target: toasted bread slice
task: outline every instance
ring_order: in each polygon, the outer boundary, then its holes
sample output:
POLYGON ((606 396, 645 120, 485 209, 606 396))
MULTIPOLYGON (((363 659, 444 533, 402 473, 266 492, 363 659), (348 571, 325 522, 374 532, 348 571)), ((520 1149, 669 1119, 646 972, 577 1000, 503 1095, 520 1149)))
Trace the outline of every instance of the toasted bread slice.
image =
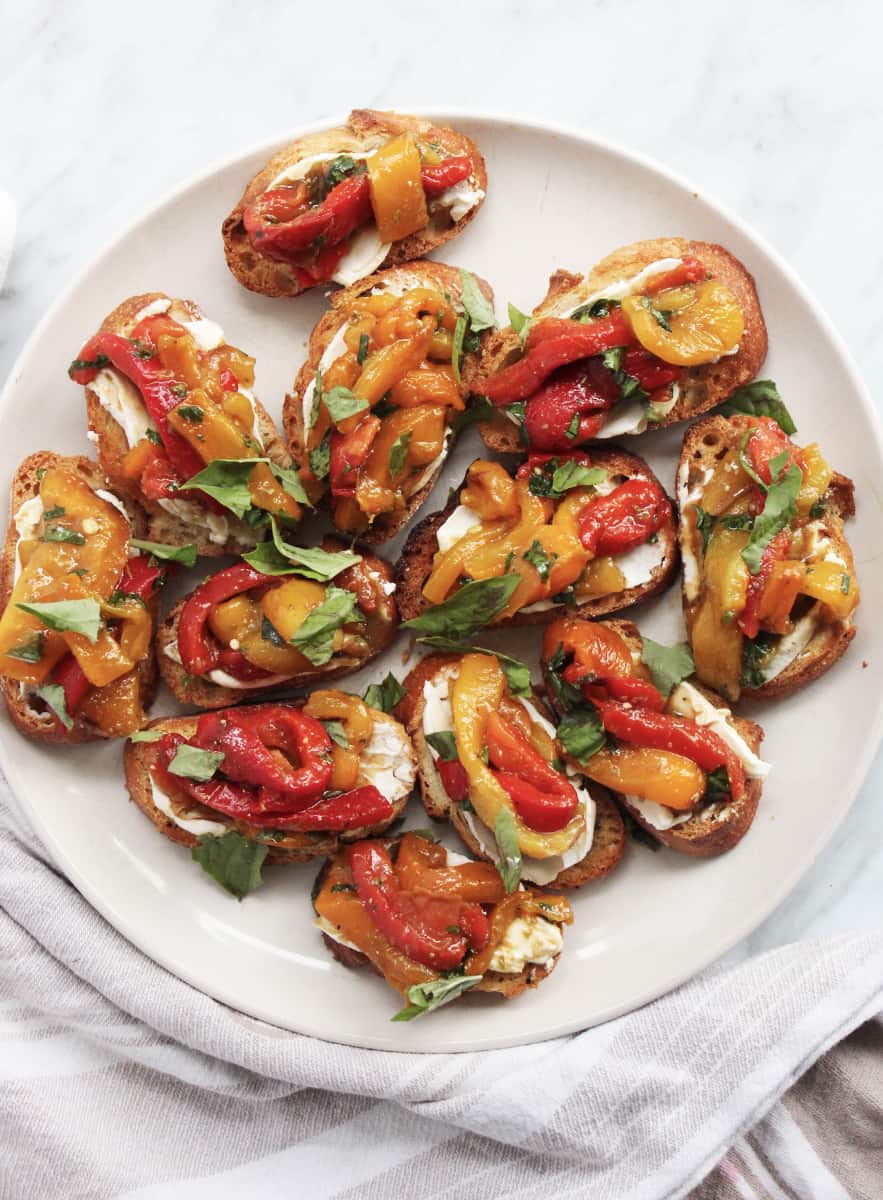
MULTIPOLYGON (((713 469, 734 442, 732 428, 726 417, 714 414, 696 423, 686 433, 677 472, 677 497, 680 510, 679 538, 684 564, 682 582, 683 602, 688 634, 692 629, 703 593, 692 583, 701 579, 701 542, 683 516, 689 498, 697 487, 701 488, 705 472, 713 469)), ((856 632, 852 614, 846 620, 819 620, 812 635, 803 648, 790 663, 759 687, 743 687, 739 693, 743 698, 774 699, 786 696, 809 684, 833 666, 844 654, 856 632)), ((855 515, 854 484, 846 475, 835 472, 824 498, 825 513, 813 522, 819 536, 835 547, 848 566, 847 570, 854 581, 855 575, 851 550, 845 536, 844 522, 855 515)))
MULTIPOLYGON (((546 624, 565 614, 599 617, 647 599, 666 589, 674 581, 679 561, 675 523, 673 519, 657 532, 659 558, 647 581, 618 592, 585 600, 574 609, 560 603, 539 611, 520 611, 493 624, 493 628, 546 624)), ((429 607, 422 590, 432 571, 434 557, 438 549, 437 532, 458 506, 462 483, 443 510, 426 518, 411 529, 397 564, 397 597, 402 620, 412 619, 429 607)), ((660 483, 645 461, 616 447, 602 448, 594 446, 585 451, 592 465, 606 469, 614 479, 641 478, 660 483)))
MULTIPOLYGON (((396 710, 398 714, 408 714, 407 726, 416 751, 421 798, 428 815, 435 821, 449 821, 473 855, 486 861, 494 861, 470 827, 459 805, 451 801, 441 779, 423 730, 424 686, 428 680, 458 661, 458 656, 433 654, 421 660, 404 679, 405 696, 396 710)), ((578 888, 609 873, 619 863, 627 841, 624 822, 606 790, 593 783, 591 793, 596 805, 596 817, 592 845, 583 859, 563 869, 543 887, 578 888)), ((543 715, 549 715, 542 696, 536 689, 532 702, 543 715)))
MULTIPOLYGON (((532 313, 535 318, 552 317, 571 311, 615 282, 633 277, 649 264, 667 258, 697 257, 738 298, 746 326, 737 352, 711 363, 685 369, 679 381, 677 402, 663 419, 653 424, 654 429, 688 420, 708 411, 756 376, 766 356, 768 342, 766 327, 752 276, 738 260, 720 245, 677 238, 659 238, 637 242, 616 250, 598 263, 586 277, 559 269, 550 277, 548 293, 532 313)), ((510 327, 498 331, 488 342, 482 356, 480 376, 474 390, 481 392, 482 382, 518 357, 521 347, 520 337, 510 327)), ((521 428, 499 412, 478 427, 488 448, 503 453, 524 453, 521 428)))
MULTIPOLYGON (((368 657, 358 658, 336 654, 325 666, 284 678, 268 686, 245 686, 237 688, 219 685, 204 677, 199 678, 188 675, 179 660, 180 656, 177 648, 179 619, 188 597, 183 598, 168 613, 157 632, 157 660, 162 678, 180 703, 204 709, 222 708, 245 700, 253 701, 283 692, 324 685, 334 679, 360 669, 384 650, 394 639, 398 624, 398 615, 394 594, 388 594, 383 585, 393 585, 393 571, 389 563, 373 554, 363 552, 363 561, 344 572, 332 582, 339 587, 351 586, 359 594, 360 588, 368 586, 387 625, 386 634, 368 657)), ((344 549, 344 545, 335 538, 324 538, 321 547, 332 552, 344 549)), ((294 577, 281 577, 280 582, 294 577)))
MULTIPOLYGON (((458 268, 431 261, 415 261, 399 267, 381 271, 331 296, 331 307, 318 322, 310 337, 308 358, 298 372, 292 393, 286 396, 283 411, 284 428, 293 458, 300 466, 306 462, 307 427, 304 417, 304 398, 322 362, 323 356, 346 321, 346 312, 352 300, 376 290, 389 290, 397 293, 424 286, 440 290, 459 300, 462 293, 462 280, 458 268)), ((360 537, 369 544, 380 544, 393 538, 406 524, 427 498, 443 466, 453 438, 450 438, 431 475, 401 509, 380 515, 360 537)), ((478 372, 480 351, 462 354, 460 393, 466 401, 478 372)), ((493 291, 483 279, 476 280, 488 299, 493 303, 493 291)), ((480 336, 480 340, 489 336, 486 330, 480 336)))
MULTIPOLYGON (((89 437, 95 444, 99 461, 117 493, 128 496, 142 505, 148 514, 148 537, 152 540, 176 546, 195 544, 200 556, 218 556, 237 553, 254 546, 258 538, 254 530, 228 513, 218 518, 225 523, 211 532, 204 524, 196 525, 186 521, 163 508, 160 502, 146 498, 137 483, 123 473, 123 461, 130 447, 124 428, 102 404, 94 387, 85 385, 89 437)), ((193 321, 204 319, 204 314, 194 302, 187 300, 172 300, 162 292, 153 292, 127 298, 102 323, 101 330, 125 336, 135 327, 138 314, 156 302, 170 301, 174 311, 182 313, 182 318, 193 321)), ((292 461, 270 416, 255 397, 253 403, 256 425, 263 447, 263 455, 282 466, 289 467, 292 461)), ((129 383, 133 399, 140 403, 137 390, 129 383)), ((117 376, 125 388, 128 382, 117 376)), ((191 497, 190 502, 201 506, 191 497)))
MULTIPOLYGON (((65 461, 72 464, 92 488, 116 492, 97 464, 82 456, 64 457, 50 451, 37 451, 23 461, 14 475, 11 491, 10 515, 5 544, 0 564, 0 612, 4 611, 9 602, 14 584, 18 539, 15 516, 22 504, 38 495, 42 473, 47 469, 65 461)), ((9 717, 20 732, 31 738, 49 743, 78 744, 110 737, 84 717, 75 717, 71 730, 65 729, 42 700, 23 691, 19 681, 3 678, 0 682, 9 717)), ((152 645, 150 651, 135 669, 138 675, 143 708, 148 710, 155 696, 157 677, 155 653, 152 645)), ((145 538, 147 525, 145 515, 138 505, 125 496, 119 495, 131 525, 133 537, 145 538)), ((159 619, 160 603, 158 594, 148 603, 154 627, 159 619)))
MULTIPOLYGON (((268 847, 267 861, 296 863, 335 854, 342 844, 382 833, 402 815, 411 793, 407 793, 393 802, 393 812, 389 819, 371 827, 339 833, 332 832, 273 831, 272 836, 262 840, 260 827, 239 821, 198 804, 192 805, 201 818, 224 826, 226 831, 235 831, 252 840, 265 841, 268 847)), ((199 835, 179 825, 156 805, 150 769, 158 754, 158 743, 127 741, 124 753, 125 778, 131 799, 164 836, 181 846, 194 847, 199 843, 199 835)), ((152 721, 147 728, 179 733, 188 738, 195 734, 199 716, 164 718, 152 721)), ((395 719, 372 708, 371 713, 376 722, 386 722, 400 729, 404 739, 405 731, 395 719)), ((299 701, 293 707, 301 707, 304 702, 299 701)))
MULTIPOLYGON (((713 857, 732 849, 745 835, 755 817, 762 789, 762 781, 757 778, 747 778, 745 795, 738 802, 702 804, 689 819, 668 829, 660 829, 653 825, 625 795, 612 791, 613 797, 644 830, 665 846, 694 857, 713 857)), ((727 711, 726 720, 745 742, 754 754, 758 752, 765 733, 759 724, 731 713, 724 698, 704 686, 694 676, 686 681, 715 707, 727 711)), ((641 660, 643 645, 639 630, 633 622, 614 618, 601 623, 615 632, 626 642, 636 663, 641 660)), ((556 691, 549 684, 549 665, 544 658, 542 665, 548 695, 554 698, 556 691)))
MULTIPOLYGON (((285 170, 312 156, 363 153, 377 148, 401 133, 411 131, 421 139, 435 144, 450 155, 469 155, 474 166, 473 177, 476 189, 485 192, 487 187, 487 173, 483 157, 474 142, 463 134, 450 128, 435 126, 423 118, 373 110, 356 110, 351 113, 345 126, 307 135, 283 148, 251 179, 238 203, 223 223, 222 234, 227 263, 235 278, 248 289, 273 297, 297 295, 307 289, 290 265, 261 256, 252 246, 243 222, 243 213, 285 170)), ((431 212, 430 226, 392 244, 386 256, 373 270, 389 267, 423 257, 460 233, 476 215, 484 197, 455 222, 445 210, 431 212)))

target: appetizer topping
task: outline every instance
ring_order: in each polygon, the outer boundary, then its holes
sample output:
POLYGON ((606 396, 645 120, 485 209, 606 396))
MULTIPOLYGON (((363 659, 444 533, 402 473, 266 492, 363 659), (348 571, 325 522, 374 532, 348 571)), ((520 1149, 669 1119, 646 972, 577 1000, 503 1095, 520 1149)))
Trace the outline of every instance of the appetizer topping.
POLYGON ((141 553, 131 541, 128 517, 116 497, 93 489, 72 464, 62 461, 44 471, 37 496, 23 504, 14 518, 18 533, 15 582, 8 605, 0 619, 0 675, 20 682, 31 695, 30 704, 42 701, 61 724, 70 729, 76 716, 84 716, 109 735, 125 735, 144 723, 139 680, 135 669, 150 653, 152 621, 147 604, 164 581, 166 570, 151 553, 141 553))
POLYGON ((637 659, 621 635, 604 625, 566 617, 548 626, 544 638, 543 654, 555 700, 565 712, 558 733, 567 754, 578 762, 587 777, 628 797, 644 815, 669 812, 665 826, 651 819, 660 829, 690 818, 702 805, 739 802, 745 794, 746 778, 765 777, 768 769, 729 722, 729 710, 715 708, 694 685, 684 681, 694 668, 687 646, 667 648, 645 639, 642 657, 637 659))
POLYGON ((825 497, 834 474, 814 443, 799 449, 775 418, 735 412, 729 419, 729 440, 715 448, 714 465, 695 478, 695 469, 687 469, 680 482, 682 520, 681 541, 685 567, 685 595, 693 610, 690 619, 691 642, 699 678, 734 701, 743 687, 758 688, 786 668, 821 627, 849 621, 860 597, 852 556, 838 518, 827 511, 825 497))
POLYGON ((534 606, 574 605, 594 597, 620 592, 647 582, 664 557, 665 547, 656 535, 674 520, 670 503, 654 479, 613 475, 593 465, 590 455, 573 451, 566 455, 530 455, 513 478, 501 464, 478 459, 470 469, 456 509, 438 531, 439 548, 422 595, 435 606, 455 597, 464 583, 510 576, 516 581, 503 606, 493 616, 497 621, 534 606))
POLYGON ((68 371, 75 382, 92 387, 112 416, 122 425, 131 446, 122 463, 122 474, 145 495, 185 519, 196 501, 224 526, 218 541, 226 541, 226 521, 220 516, 226 507, 254 527, 267 524, 270 515, 296 522, 306 499, 296 476, 263 458, 253 403, 254 360, 222 339, 205 338, 199 326, 211 323, 184 319, 191 313, 177 302, 160 300, 141 311, 127 337, 102 330, 86 344, 68 371), (238 492, 232 504, 218 486, 216 466, 236 463, 238 492))
POLYGON ((483 391, 492 404, 504 409, 523 426, 529 445, 537 451, 562 452, 601 435, 618 405, 638 405, 644 413, 637 423, 614 432, 638 432, 667 416, 677 400, 677 383, 684 368, 705 364, 738 350, 745 322, 737 300, 725 285, 709 277, 704 265, 692 256, 653 263, 630 281, 623 281, 559 317, 525 318, 518 312, 523 348, 521 356, 487 380, 483 391))
POLYGON ((336 155, 318 155, 283 171, 243 212, 243 223, 253 249, 265 258, 290 264, 299 283, 306 288, 334 279, 352 283, 345 267, 353 249, 353 235, 374 223, 379 250, 363 276, 379 266, 386 257, 391 244, 426 229, 434 219, 457 222, 483 199, 469 156, 446 154, 442 149, 420 140, 411 132, 401 133, 368 152, 336 155))
POLYGON ((451 854, 422 834, 409 832, 394 842, 362 841, 339 852, 324 872, 314 902, 318 927, 334 940, 363 953, 383 975, 387 982, 412 1002, 396 1019, 409 1019, 445 1003, 481 981, 488 972, 518 975, 530 962, 550 967, 563 946, 562 925, 572 922, 572 909, 562 897, 518 889, 507 896, 498 872, 490 864, 465 860, 451 854))
POLYGON ((363 531, 380 515, 399 511, 431 479, 445 451, 455 416, 465 408, 461 369, 463 353, 477 350, 478 332, 493 322, 493 311, 474 279, 463 272, 463 303, 438 289, 417 285, 396 296, 388 288, 352 299, 343 314, 344 324, 306 390, 303 403, 305 458, 301 473, 308 490, 316 497, 329 488, 335 525, 347 531, 363 531))

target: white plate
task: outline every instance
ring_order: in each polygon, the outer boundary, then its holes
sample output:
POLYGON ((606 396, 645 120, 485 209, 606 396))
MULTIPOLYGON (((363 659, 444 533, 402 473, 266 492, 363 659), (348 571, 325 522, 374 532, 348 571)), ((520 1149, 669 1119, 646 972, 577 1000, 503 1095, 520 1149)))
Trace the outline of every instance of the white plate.
MULTIPOLYGON (((482 212, 459 240, 444 248, 444 260, 478 271, 495 285, 500 316, 509 298, 526 311, 540 298, 553 268, 585 269, 617 245, 672 233, 723 243, 754 271, 769 328, 772 351, 762 374, 776 379, 797 420, 799 439, 820 441, 827 458, 856 481, 860 515, 850 529, 863 595, 858 636, 843 662, 804 694, 762 709, 765 757, 774 764, 753 829, 734 852, 706 863, 632 845, 612 878, 573 894, 576 918, 554 977, 512 1003, 475 996, 411 1024, 389 1024, 396 995, 370 973, 350 973, 330 959, 310 921, 311 866, 268 869, 266 886, 240 904, 225 894, 179 848, 160 836, 125 796, 119 742, 52 752, 26 741, 5 722, 0 727, 3 765, 10 783, 55 859, 89 901, 132 942, 178 976, 238 1009, 292 1030, 367 1047, 441 1051, 485 1048, 538 1040, 589 1026, 637 1007, 687 979, 754 929, 791 890, 843 820, 866 772, 880 732, 883 673, 883 625, 871 619, 883 602, 883 524, 880 520, 881 441, 868 396, 837 334, 786 266, 750 230, 665 171, 637 157, 569 132, 497 119, 438 114, 473 135, 487 157, 491 192, 482 212)), ((293 300, 265 300, 238 287, 224 265, 219 226, 249 177, 278 147, 272 144, 223 167, 189 185, 136 223, 51 309, 11 373, 0 407, 0 474, 8 480, 21 458, 38 448, 87 453, 82 390, 66 380, 67 365, 107 312, 127 295, 153 290, 194 299, 224 326, 228 339, 257 356, 257 393, 274 416, 304 356, 307 333, 325 306, 320 292, 293 300)), ((653 637, 673 640, 682 636, 678 589, 633 615, 653 637)), ((645 455, 671 489, 680 435, 677 429, 642 437, 628 446, 645 455)), ((434 511, 479 451, 474 430, 453 455, 424 512, 434 511)), ((404 636, 382 662, 347 681, 356 691, 391 668, 401 673, 404 636)), ((524 631, 507 639, 514 648, 538 644, 539 631, 524 631)), ((409 823, 427 823, 415 800, 409 823)), ((399 541, 385 551, 395 559, 399 541)))

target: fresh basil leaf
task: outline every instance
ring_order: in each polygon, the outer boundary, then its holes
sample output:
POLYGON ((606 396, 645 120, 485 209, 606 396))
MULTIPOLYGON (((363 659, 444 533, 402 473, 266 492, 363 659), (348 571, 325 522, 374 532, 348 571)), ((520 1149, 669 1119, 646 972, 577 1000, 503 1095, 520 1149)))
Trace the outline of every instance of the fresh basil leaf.
POLYGON ((418 616, 402 623, 402 628, 414 629, 423 634, 465 640, 489 623, 503 610, 521 581, 521 575, 511 573, 490 579, 472 581, 462 586, 442 603, 430 607, 418 616))
POLYGON ((589 487, 593 488, 607 478, 607 472, 601 467, 588 467, 569 458, 560 465, 555 467, 551 481, 551 493, 561 495, 568 490, 578 487, 589 487))
POLYGON ((514 816, 508 806, 504 805, 499 809, 495 822, 494 831, 500 857, 496 864, 507 894, 516 890, 520 881, 522 869, 522 855, 518 842, 514 816))
POLYGON ((560 709, 565 712, 579 708, 584 705, 584 697, 582 691, 573 684, 563 679, 562 670, 567 664, 568 656, 564 650, 563 645, 559 644, 548 663, 548 675, 550 687, 560 709))
POLYGON ((72 729, 74 722, 67 710, 65 693, 61 684, 46 683, 36 688, 36 693, 55 713, 59 720, 66 729, 72 729))
POLYGON ((322 723, 332 742, 342 748, 347 750, 350 748, 350 744, 346 729, 342 722, 334 720, 323 720, 322 723))
POLYGON ((463 429, 475 423, 487 420, 493 415, 496 410, 495 406, 484 396, 474 396, 469 407, 457 414, 452 422, 451 427, 454 436, 458 435, 463 429))
POLYGON ((631 839, 655 852, 659 850, 662 844, 631 815, 624 807, 620 811, 627 833, 631 839))
POLYGON ((703 554, 707 549, 709 540, 717 519, 697 504, 694 506, 695 514, 696 528, 702 538, 703 554))
POLYGON ((202 423, 204 418, 204 412, 198 405, 178 405, 174 411, 183 418, 192 423, 202 423))
POLYGON ((16 603, 18 608, 36 617, 48 628, 57 632, 68 631, 84 635, 92 645, 96 642, 101 624, 100 606, 97 600, 91 598, 78 600, 37 603, 16 603))
POLYGON ((364 694, 363 699, 369 707, 388 713, 392 711, 406 695, 406 691, 397 678, 390 673, 380 683, 369 685, 364 694))
POLYGON ((86 539, 83 533, 58 525, 45 525, 40 540, 44 542, 50 542, 65 543, 79 545, 85 545, 86 539))
POLYGON ((741 685, 747 688, 760 688, 766 681, 766 676, 763 670, 763 665, 772 653, 777 641, 776 636, 761 632, 754 639, 744 638, 743 643, 741 685))
POLYGON ((368 356, 370 338, 367 333, 360 333, 357 355, 357 361, 360 365, 364 364, 368 356))
POLYGON ((268 458, 248 459, 216 459, 195 476, 182 485, 183 488, 195 488, 211 496, 241 520, 252 507, 252 500, 249 483, 252 472, 257 464, 266 463, 284 491, 299 503, 310 506, 297 472, 289 468, 282 467, 268 458))
POLYGON ((438 754, 441 761, 456 761, 459 756, 453 731, 441 731, 427 734, 425 740, 438 754))
POLYGON ((695 672, 695 665, 689 646, 686 642, 668 646, 658 643, 647 637, 642 637, 642 661, 649 668, 654 686, 667 698, 675 686, 695 672))
POLYGON ((314 378, 312 403, 307 428, 308 431, 312 430, 318 420, 323 394, 323 380, 321 368, 317 368, 314 378))
POLYGON ((32 638, 16 647, 10 649, 4 652, 6 657, 33 664, 42 660, 44 636, 42 633, 36 632, 32 638))
POLYGON ((726 416, 730 416, 736 413, 758 416, 766 416, 775 420, 786 434, 790 436, 796 432, 796 426, 773 380, 756 380, 751 383, 739 388, 718 407, 717 411, 726 416))
POLYGON ((361 397, 357 397, 350 389, 342 386, 336 386, 323 395, 323 401, 331 419, 337 426, 346 419, 358 413, 366 410, 370 407, 367 401, 361 397))
POLYGON ((357 619, 359 611, 355 593, 330 584, 326 590, 326 598, 321 604, 310 612, 303 623, 289 641, 316 666, 324 665, 332 658, 334 634, 345 624, 357 619))
MULTIPOLYGON (((525 401, 517 401, 505 406, 505 411, 509 418, 523 427, 526 415, 526 406, 525 401)), ((523 440, 527 445, 526 431, 522 428, 520 432, 523 440)))
POLYGON ((485 654, 497 658, 505 674, 509 688, 513 695, 530 698, 533 694, 530 682, 530 669, 525 663, 500 651, 472 645, 465 645, 462 640, 443 636, 419 637, 419 643, 442 651, 460 654, 472 653, 485 654))
POLYGON ((364 173, 367 168, 363 161, 356 162, 350 155, 342 154, 333 159, 325 175, 325 182, 326 194, 349 176, 364 173))
POLYGON ((206 836, 200 837, 199 844, 192 849, 192 859, 225 890, 240 900, 260 886, 262 882, 261 868, 268 853, 268 846, 250 840, 231 829, 220 837, 206 836))
POLYGON ((523 346, 533 320, 532 316, 521 311, 509 301, 508 306, 508 314, 510 325, 514 332, 518 335, 523 346))
POLYGON ((641 306, 646 309, 661 328, 668 332, 672 332, 668 319, 671 313, 657 308, 649 296, 642 296, 640 299, 641 306))
POLYGON ((466 991, 477 985, 484 976, 479 975, 471 976, 461 975, 449 978, 441 978, 423 983, 412 985, 408 990, 407 996, 409 1003, 392 1017, 391 1021, 408 1021, 432 1011, 456 999, 466 991))
POLYGON ((572 417, 567 427, 564 432, 564 436, 569 440, 573 440, 579 435, 580 417, 579 413, 575 412, 572 417))
POLYGON ((224 753, 219 751, 209 751, 183 743, 178 746, 174 757, 169 761, 168 768, 170 773, 200 782, 205 782, 213 777, 224 760, 224 753))
POLYGON ((570 315, 570 319, 583 323, 588 321, 607 317, 612 309, 618 308, 622 305, 619 300, 600 298, 592 302, 581 306, 570 315))
POLYGON ((754 523, 754 519, 749 513, 725 514, 719 518, 722 527, 731 531, 752 529, 754 523))
POLYGON ((398 436, 393 443, 389 452, 389 468, 390 476, 393 480, 401 473, 406 463, 412 432, 406 431, 398 436))
POLYGON ((842 594, 849 595, 851 588, 851 576, 847 573, 843 573, 841 576, 840 589, 842 594))
POLYGON ((309 459, 310 469, 315 478, 320 480, 326 478, 330 471, 330 439, 327 431, 321 441, 319 446, 309 452, 309 459))
POLYGON ((462 303, 472 330, 476 332, 495 327, 496 321, 493 307, 484 294, 474 276, 467 271, 460 269, 462 303))
POLYGON ((134 743, 150 743, 158 741, 164 736, 165 732, 162 728, 148 728, 134 732, 128 736, 128 740, 134 743))
POLYGON ((746 451, 747 444, 753 435, 754 429, 748 429, 744 433, 741 439, 739 450, 739 460, 742 468, 764 493, 768 486, 755 469, 746 451))
POLYGON ((463 348, 469 318, 461 314, 456 321, 452 339, 451 363, 456 383, 461 384, 461 363, 463 348))
POLYGON ((93 360, 74 359, 68 367, 68 374, 72 378, 75 373, 81 371, 94 370, 98 370, 107 365, 110 361, 107 355, 100 354, 93 360))
POLYGON ((538 540, 534 539, 530 547, 522 556, 524 560, 534 567, 542 582, 547 582, 554 561, 557 556, 553 555, 548 555, 544 548, 538 540))
POLYGON ((787 451, 770 461, 771 477, 773 481, 768 487, 762 512, 756 517, 748 543, 742 551, 742 556, 751 574, 755 575, 759 572, 764 551, 774 537, 789 524, 796 512, 796 500, 803 482, 803 473, 793 462, 784 469, 788 456, 787 451))
POLYGON ((606 745, 606 735, 599 714, 591 707, 578 707, 565 713, 558 726, 557 737, 568 754, 585 767, 590 758, 606 745))
POLYGON ((711 803, 720 801, 731 796, 731 786, 726 766, 721 766, 706 774, 706 784, 705 801, 711 803))
POLYGON ((130 542, 131 546, 151 555, 156 558, 161 560, 177 562, 189 567, 195 566, 197 551, 195 544, 188 544, 184 546, 175 546, 134 538, 130 542))
POLYGON ((49 509, 44 511, 42 515, 45 521, 49 521, 56 520, 65 515, 66 511, 63 506, 56 505, 49 509))
POLYGON ((270 518, 272 542, 259 543, 253 551, 243 555, 243 559, 255 569, 269 575, 280 575, 293 574, 320 582, 326 582, 350 567, 362 562, 362 556, 350 551, 327 551, 318 547, 307 547, 295 546, 284 540, 275 518, 270 518))

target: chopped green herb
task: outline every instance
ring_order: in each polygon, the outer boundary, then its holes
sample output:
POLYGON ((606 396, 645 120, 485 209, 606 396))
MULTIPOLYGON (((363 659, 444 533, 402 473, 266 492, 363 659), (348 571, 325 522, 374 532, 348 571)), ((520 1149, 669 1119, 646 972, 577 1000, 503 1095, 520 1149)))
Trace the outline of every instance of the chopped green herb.
POLYGON ((661 328, 668 332, 672 332, 668 318, 672 315, 670 311, 662 310, 656 308, 650 296, 642 296, 640 300, 641 306, 646 309, 661 328))
POLYGON ((36 688, 36 693, 56 715, 61 724, 68 730, 72 728, 74 723, 67 710, 64 688, 60 684, 50 683, 46 683, 36 688))
POLYGON ((408 1021, 432 1011, 456 999, 466 991, 477 985, 484 976, 478 975, 470 976, 460 975, 455 977, 437 979, 411 986, 408 990, 407 996, 409 1004, 394 1015, 390 1020, 397 1021, 408 1021))
POLYGON ((204 413, 202 409, 196 405, 178 405, 174 411, 178 413, 182 418, 192 423, 202 423, 204 418, 204 413))
POLYGON ((32 638, 22 643, 18 646, 5 651, 5 656, 10 658, 29 663, 36 663, 42 660, 44 635, 38 632, 34 634, 32 638))
POLYGON ((395 479, 402 471, 407 460, 409 447, 412 435, 412 431, 406 431, 397 437, 390 448, 389 457, 389 470, 391 478, 395 479))
POLYGON ((357 361, 360 365, 364 364, 368 355, 370 339, 368 333, 360 333, 357 354, 357 361))
POLYGON ((775 420, 786 434, 790 436, 796 432, 796 426, 778 391, 776 384, 771 380, 756 380, 751 383, 739 388, 716 410, 722 414, 728 416, 738 413, 754 416, 766 416, 775 420))
POLYGON ((48 628, 57 632, 68 631, 83 634, 93 645, 97 640, 101 620, 100 607, 97 600, 91 598, 78 600, 37 603, 17 603, 18 608, 36 617, 48 628))
POLYGON ((441 761, 456 761, 458 757, 455 736, 452 731, 440 731, 426 735, 426 741, 437 753, 441 761))
POLYGON ((457 640, 465 640, 489 623, 504 609, 521 580, 521 576, 517 574, 505 574, 494 578, 469 582, 440 604, 431 606, 418 616, 402 623, 402 628, 410 628, 427 635, 447 637, 457 640))
POLYGON ((547 582, 553 564, 558 555, 549 556, 539 541, 535 539, 522 557, 535 568, 542 582, 547 582))
POLYGON ((369 685, 364 694, 363 699, 368 706, 388 713, 392 711, 407 694, 397 678, 389 672, 381 683, 369 685))
POLYGON ((182 743, 178 747, 174 756, 168 764, 168 769, 172 774, 202 782, 209 780, 214 776, 224 760, 224 753, 219 751, 209 751, 192 746, 187 743, 182 743))
POLYGON ((333 422, 337 425, 348 418, 369 408, 368 401, 361 397, 357 397, 348 387, 336 386, 323 395, 323 402, 333 422))
POLYGON ((192 859, 196 862, 227 891, 241 901, 247 895, 256 889, 262 882, 261 868, 268 853, 268 846, 249 840, 234 830, 230 830, 220 837, 206 836, 200 837, 198 845, 192 849, 192 859))
POLYGON ((567 753, 583 766, 587 765, 589 759, 605 745, 607 740, 600 717, 594 709, 587 707, 578 707, 565 713, 558 727, 557 736, 567 753))
POLYGON ((175 546, 134 538, 130 542, 131 546, 153 556, 154 558, 169 561, 177 562, 189 567, 195 566, 197 551, 195 544, 189 544, 182 546, 175 546))
POLYGON ((695 665, 689 646, 686 642, 668 646, 658 643, 647 637, 642 637, 642 661, 649 668, 654 686, 667 698, 675 686, 695 672, 695 665))
POLYGON ((328 734, 331 741, 343 749, 350 749, 350 742, 345 727, 342 722, 334 720, 322 720, 322 724, 328 734))
POLYGON ((77 545, 84 545, 86 541, 85 536, 79 532, 60 525, 45 525, 40 541, 47 542, 67 543, 77 545))
POLYGON ((515 821, 512 810, 504 804, 499 810, 495 822, 494 831, 500 857, 496 865, 502 880, 507 895, 517 889, 520 880, 522 869, 522 855, 518 842, 515 821))
POLYGON ((335 632, 346 624, 360 618, 356 597, 353 592, 329 584, 326 590, 326 598, 321 604, 310 612, 303 623, 289 641, 316 666, 324 665, 332 658, 334 651, 333 645, 335 632))
POLYGON ((493 307, 481 289, 475 277, 467 271, 460 269, 462 302, 472 330, 478 332, 497 326, 493 307))

